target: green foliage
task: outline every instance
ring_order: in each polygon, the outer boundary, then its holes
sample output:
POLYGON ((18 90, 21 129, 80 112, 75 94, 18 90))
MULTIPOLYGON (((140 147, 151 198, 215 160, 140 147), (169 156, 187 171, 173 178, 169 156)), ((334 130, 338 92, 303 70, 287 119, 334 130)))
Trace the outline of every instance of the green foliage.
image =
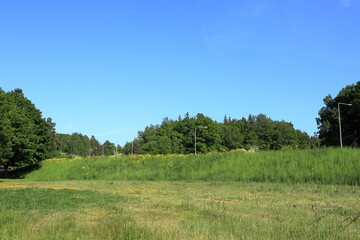
POLYGON ((88 136, 77 133, 69 134, 57 134, 55 129, 56 123, 53 122, 51 118, 43 119, 40 112, 24 95, 21 89, 16 89, 13 91, 5 92, 0 88, 0 165, 3 165, 6 169, 10 166, 18 166, 35 164, 43 159, 51 157, 77 156, 102 155, 112 155, 116 153, 116 149, 115 144, 106 141, 102 146, 93 135, 90 140, 88 136))
POLYGON ((114 155, 116 152, 116 148, 115 144, 110 142, 108 140, 106 141, 105 142, 102 147, 103 149, 103 155, 107 156, 114 155))
POLYGON ((192 155, 139 155, 102 158, 87 158, 75 160, 48 160, 42 163, 42 168, 27 175, 25 179, 42 181, 55 180, 76 180, 86 179, 109 180, 182 180, 191 181, 195 180, 208 181, 282 182, 291 183, 298 183, 313 182, 325 184, 344 184, 355 185, 360 182, 360 149, 335 149, 331 148, 321 149, 309 150, 295 150, 250 152, 238 151, 192 155))
POLYGON ((98 141, 94 136, 91 136, 90 141, 90 153, 91 151, 90 155, 93 156, 97 156, 102 154, 101 144, 98 141))
POLYGON ((18 166, 30 164, 34 164, 48 157, 48 153, 53 150, 53 145, 51 141, 49 127, 44 119, 42 118, 41 113, 24 95, 21 89, 16 89, 9 92, 5 92, 0 89, 0 154, 0 164, 4 165, 5 169, 9 166, 18 166))
POLYGON ((10 106, 6 103, 6 95, 0 92, 0 105, 1 109, 0 120, 0 164, 6 164, 10 158, 14 155, 13 150, 13 146, 12 137, 14 134, 14 130, 11 125, 11 122, 9 116, 9 110, 3 108, 10 106))
POLYGON ((80 156, 86 156, 90 155, 91 152, 90 147, 90 140, 88 137, 78 133, 74 133, 70 135, 68 134, 58 134, 56 135, 60 142, 58 150, 65 153, 80 156))
POLYGON ((355 84, 349 85, 342 89, 334 99, 330 94, 323 99, 325 106, 320 109, 319 114, 319 118, 317 118, 317 122, 319 131, 319 137, 323 145, 328 146, 339 146, 340 142, 339 123, 338 104, 341 103, 352 104, 352 106, 340 105, 341 115, 342 140, 344 146, 360 146, 360 81, 355 84))
POLYGON ((176 121, 165 118, 161 125, 151 125, 145 128, 145 130, 139 132, 139 138, 132 143, 126 144, 124 148, 126 154, 132 153, 133 148, 135 154, 163 154, 180 153, 185 154, 194 153, 195 149, 195 131, 196 137, 197 152, 204 153, 215 151, 223 151, 241 148, 249 149, 278 150, 284 148, 307 148, 309 137, 306 133, 294 129, 293 125, 284 121, 274 121, 262 114, 255 116, 250 115, 248 119, 243 118, 240 120, 232 119, 225 116, 223 124, 216 122, 202 114, 197 114, 196 117, 190 117, 187 113, 183 119, 180 118, 176 121))
POLYGON ((105 155, 107 156, 115 154, 117 149, 114 143, 112 143, 107 140, 104 144, 100 144, 97 139, 93 135, 89 140, 89 137, 85 135, 78 133, 74 133, 72 134, 56 134, 56 138, 58 143, 57 148, 58 151, 69 155, 86 157, 87 156, 96 156, 105 155))

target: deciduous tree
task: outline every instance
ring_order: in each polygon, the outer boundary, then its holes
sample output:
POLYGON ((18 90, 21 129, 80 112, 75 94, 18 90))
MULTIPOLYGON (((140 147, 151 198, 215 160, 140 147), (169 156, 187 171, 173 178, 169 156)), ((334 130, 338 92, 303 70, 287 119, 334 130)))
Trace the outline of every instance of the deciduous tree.
POLYGON ((30 100, 25 97, 21 89, 16 89, 7 93, 0 89, 0 108, 1 112, 0 121, 0 143, 1 147, 0 154, 0 160, 6 169, 10 166, 18 166, 37 163, 39 161, 45 159, 53 148, 53 146, 50 135, 49 127, 43 118, 41 113, 30 100))
POLYGON ((340 139, 339 124, 339 103, 353 104, 352 106, 348 106, 340 104, 340 109, 342 136, 343 146, 360 146, 360 81, 355 84, 349 85, 342 89, 334 99, 330 94, 324 98, 324 102, 325 106, 320 109, 317 121, 319 131, 319 135, 322 145, 329 146, 339 146, 340 139))

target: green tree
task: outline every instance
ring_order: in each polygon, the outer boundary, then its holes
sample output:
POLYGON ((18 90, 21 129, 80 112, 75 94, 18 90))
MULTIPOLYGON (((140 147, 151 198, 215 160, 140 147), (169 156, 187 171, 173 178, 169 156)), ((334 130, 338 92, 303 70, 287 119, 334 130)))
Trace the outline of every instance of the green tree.
POLYGON ((14 134, 9 115, 12 107, 14 107, 11 103, 6 93, 0 88, 0 165, 6 165, 13 155, 13 143, 12 139, 14 134))
POLYGON ((339 146, 340 139, 339 126, 339 103, 353 104, 349 106, 340 105, 341 115, 340 113, 341 118, 342 140, 344 146, 360 146, 360 81, 355 84, 349 85, 342 89, 334 99, 330 94, 324 98, 324 102, 325 106, 320 109, 317 121, 319 137, 323 146, 339 146))
POLYGON ((309 142, 309 148, 313 149, 315 148, 319 148, 321 144, 320 140, 317 133, 316 131, 312 137, 310 137, 309 142))
POLYGON ((60 144, 60 142, 56 135, 56 129, 55 127, 56 125, 57 124, 52 121, 52 118, 48 117, 47 119, 46 117, 46 123, 48 126, 50 134, 50 136, 52 144, 50 146, 50 151, 51 151, 56 155, 59 153, 55 151, 58 149, 60 144))
POLYGON ((254 116, 255 126, 255 132, 257 136, 258 140, 258 144, 257 144, 260 149, 268 150, 271 149, 272 145, 274 144, 273 141, 274 128, 275 126, 274 121, 269 118, 265 115, 264 114, 260 114, 256 116, 254 116))
POLYGON ((79 133, 72 133, 71 135, 67 134, 56 134, 56 136, 60 143, 59 146, 58 151, 66 153, 72 155, 77 156, 81 156, 85 157, 86 156, 91 155, 91 143, 89 138, 85 135, 83 135, 79 133))
POLYGON ((280 121, 282 122, 275 122, 274 125, 273 137, 271 149, 273 149, 278 150, 284 148, 299 148, 301 143, 298 140, 298 134, 291 123, 288 123, 284 121, 280 121))
POLYGON ((116 154, 122 155, 124 153, 124 149, 122 148, 123 147, 118 144, 116 147, 116 154))
POLYGON ((205 116, 202 114, 198 114, 196 118, 195 125, 198 127, 207 127, 205 128, 198 128, 197 131, 197 148, 199 152, 203 152, 204 153, 212 151, 218 151, 222 150, 222 145, 221 147, 222 139, 222 131, 221 124, 214 121, 210 118, 205 116))
POLYGON ((227 150, 237 149, 240 148, 244 148, 244 135, 243 128, 241 125, 241 121, 239 121, 235 120, 230 122, 225 125, 222 126, 222 143, 223 147, 227 150))
POLYGON ((10 166, 19 166, 23 165, 34 164, 44 159, 49 156, 49 152, 53 149, 53 144, 51 140, 49 127, 46 122, 42 117, 41 113, 30 100, 25 97, 21 89, 16 89, 7 93, 0 89, 0 107, 1 111, 0 124, 1 124, 0 131, 0 142, 1 148, 0 159, 6 170, 10 166))
POLYGON ((250 115, 247 121, 245 118, 238 120, 225 116, 223 123, 219 123, 200 113, 194 117, 190 117, 188 112, 183 119, 179 117, 176 122, 165 117, 161 125, 150 125, 143 131, 138 132, 139 139, 134 141, 134 144, 130 143, 125 144, 124 152, 129 155, 134 147, 134 153, 138 153, 140 148, 140 153, 147 154, 194 153, 195 147, 195 128, 196 130, 196 140, 197 152, 205 153, 212 151, 224 151, 232 149, 241 148, 249 149, 254 148, 264 149, 301 148, 307 147, 308 142, 308 138, 307 134, 295 129, 292 124, 284 121, 274 121, 262 114, 255 116, 250 115))
POLYGON ((179 143, 179 149, 178 153, 188 154, 189 153, 194 153, 194 136, 195 120, 194 118, 190 118, 189 113, 186 113, 184 118, 180 121, 174 123, 174 131, 178 134, 180 142, 179 143))
POLYGON ((132 142, 126 142, 122 149, 123 149, 123 153, 126 155, 128 155, 132 154, 132 142))
POLYGON ((103 155, 110 156, 110 155, 114 155, 116 151, 116 147, 115 144, 110 142, 111 141, 106 140, 102 146, 103 150, 103 155))
POLYGON ((256 133, 256 125, 255 116, 249 115, 248 119, 246 121, 244 117, 242 120, 242 121, 246 123, 246 124, 243 130, 244 134, 244 148, 247 149, 258 148, 258 137, 256 133))
POLYGON ((59 144, 57 146, 57 150, 64 153, 72 154, 71 143, 70 138, 71 140, 71 135, 67 134, 56 133, 56 137, 59 141, 59 144))
POLYGON ((102 151, 101 146, 97 139, 96 140, 95 136, 91 136, 90 141, 90 155, 93 156, 98 156, 102 154, 102 151))

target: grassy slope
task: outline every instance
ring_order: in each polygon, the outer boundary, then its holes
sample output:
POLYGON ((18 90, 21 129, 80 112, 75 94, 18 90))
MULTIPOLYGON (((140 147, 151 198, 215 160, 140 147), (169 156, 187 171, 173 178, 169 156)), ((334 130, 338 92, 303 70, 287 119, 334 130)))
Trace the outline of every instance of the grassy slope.
POLYGON ((252 153, 244 152, 215 153, 199 155, 139 156, 128 156, 112 158, 88 158, 73 160, 50 160, 43 162, 41 168, 27 175, 25 179, 42 181, 55 180, 80 180, 84 179, 103 180, 179 180, 192 181, 196 180, 207 181, 283 182, 288 183, 303 183, 310 182, 328 184, 342 184, 357 185, 360 181, 360 149, 345 149, 325 148, 327 149, 276 151, 268 151, 252 153))
POLYGON ((25 180, 0 180, 0 240, 35 239, 165 239, 309 239, 358 239, 360 232, 360 194, 359 186, 303 184, 214 182, 120 181, 104 181, 94 180, 82 181, 36 182, 25 180))

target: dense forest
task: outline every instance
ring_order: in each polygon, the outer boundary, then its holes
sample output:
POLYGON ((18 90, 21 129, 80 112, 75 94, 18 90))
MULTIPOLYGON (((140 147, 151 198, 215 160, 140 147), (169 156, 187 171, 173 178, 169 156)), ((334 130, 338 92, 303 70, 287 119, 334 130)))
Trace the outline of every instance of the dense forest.
POLYGON ((133 153, 138 154, 162 154, 179 153, 186 154, 195 152, 195 137, 197 152, 206 153, 212 151, 226 151, 239 148, 250 149, 273 150, 278 150, 288 148, 306 148, 309 144, 309 136, 304 132, 294 129, 293 124, 283 121, 275 121, 262 114, 256 116, 250 115, 247 119, 243 118, 239 120, 224 116, 224 122, 219 123, 200 113, 191 118, 187 112, 182 120, 180 116, 178 120, 164 119, 161 125, 153 125, 146 127, 144 131, 138 131, 138 137, 132 142, 126 143, 124 147, 124 153, 127 154, 133 153))
POLYGON ((6 169, 10 166, 29 165, 50 157, 61 157, 92 156, 122 154, 173 154, 205 153, 213 151, 228 151, 233 149, 274 150, 290 149, 313 148, 321 146, 339 146, 339 138, 343 145, 356 147, 360 146, 360 81, 342 89, 334 99, 329 95, 324 98, 325 106, 320 109, 317 121, 319 132, 311 137, 306 133, 294 128, 293 124, 285 121, 275 121, 263 114, 255 115, 250 115, 246 118, 235 119, 225 116, 222 122, 218 122, 200 113, 191 117, 188 113, 174 121, 166 117, 161 124, 147 126, 143 131, 139 131, 137 138, 127 143, 122 147, 108 141, 101 143, 93 136, 89 137, 80 133, 65 134, 56 133, 55 124, 51 118, 43 118, 40 110, 28 99, 24 95, 21 89, 5 92, 0 87, 0 166, 6 169))

